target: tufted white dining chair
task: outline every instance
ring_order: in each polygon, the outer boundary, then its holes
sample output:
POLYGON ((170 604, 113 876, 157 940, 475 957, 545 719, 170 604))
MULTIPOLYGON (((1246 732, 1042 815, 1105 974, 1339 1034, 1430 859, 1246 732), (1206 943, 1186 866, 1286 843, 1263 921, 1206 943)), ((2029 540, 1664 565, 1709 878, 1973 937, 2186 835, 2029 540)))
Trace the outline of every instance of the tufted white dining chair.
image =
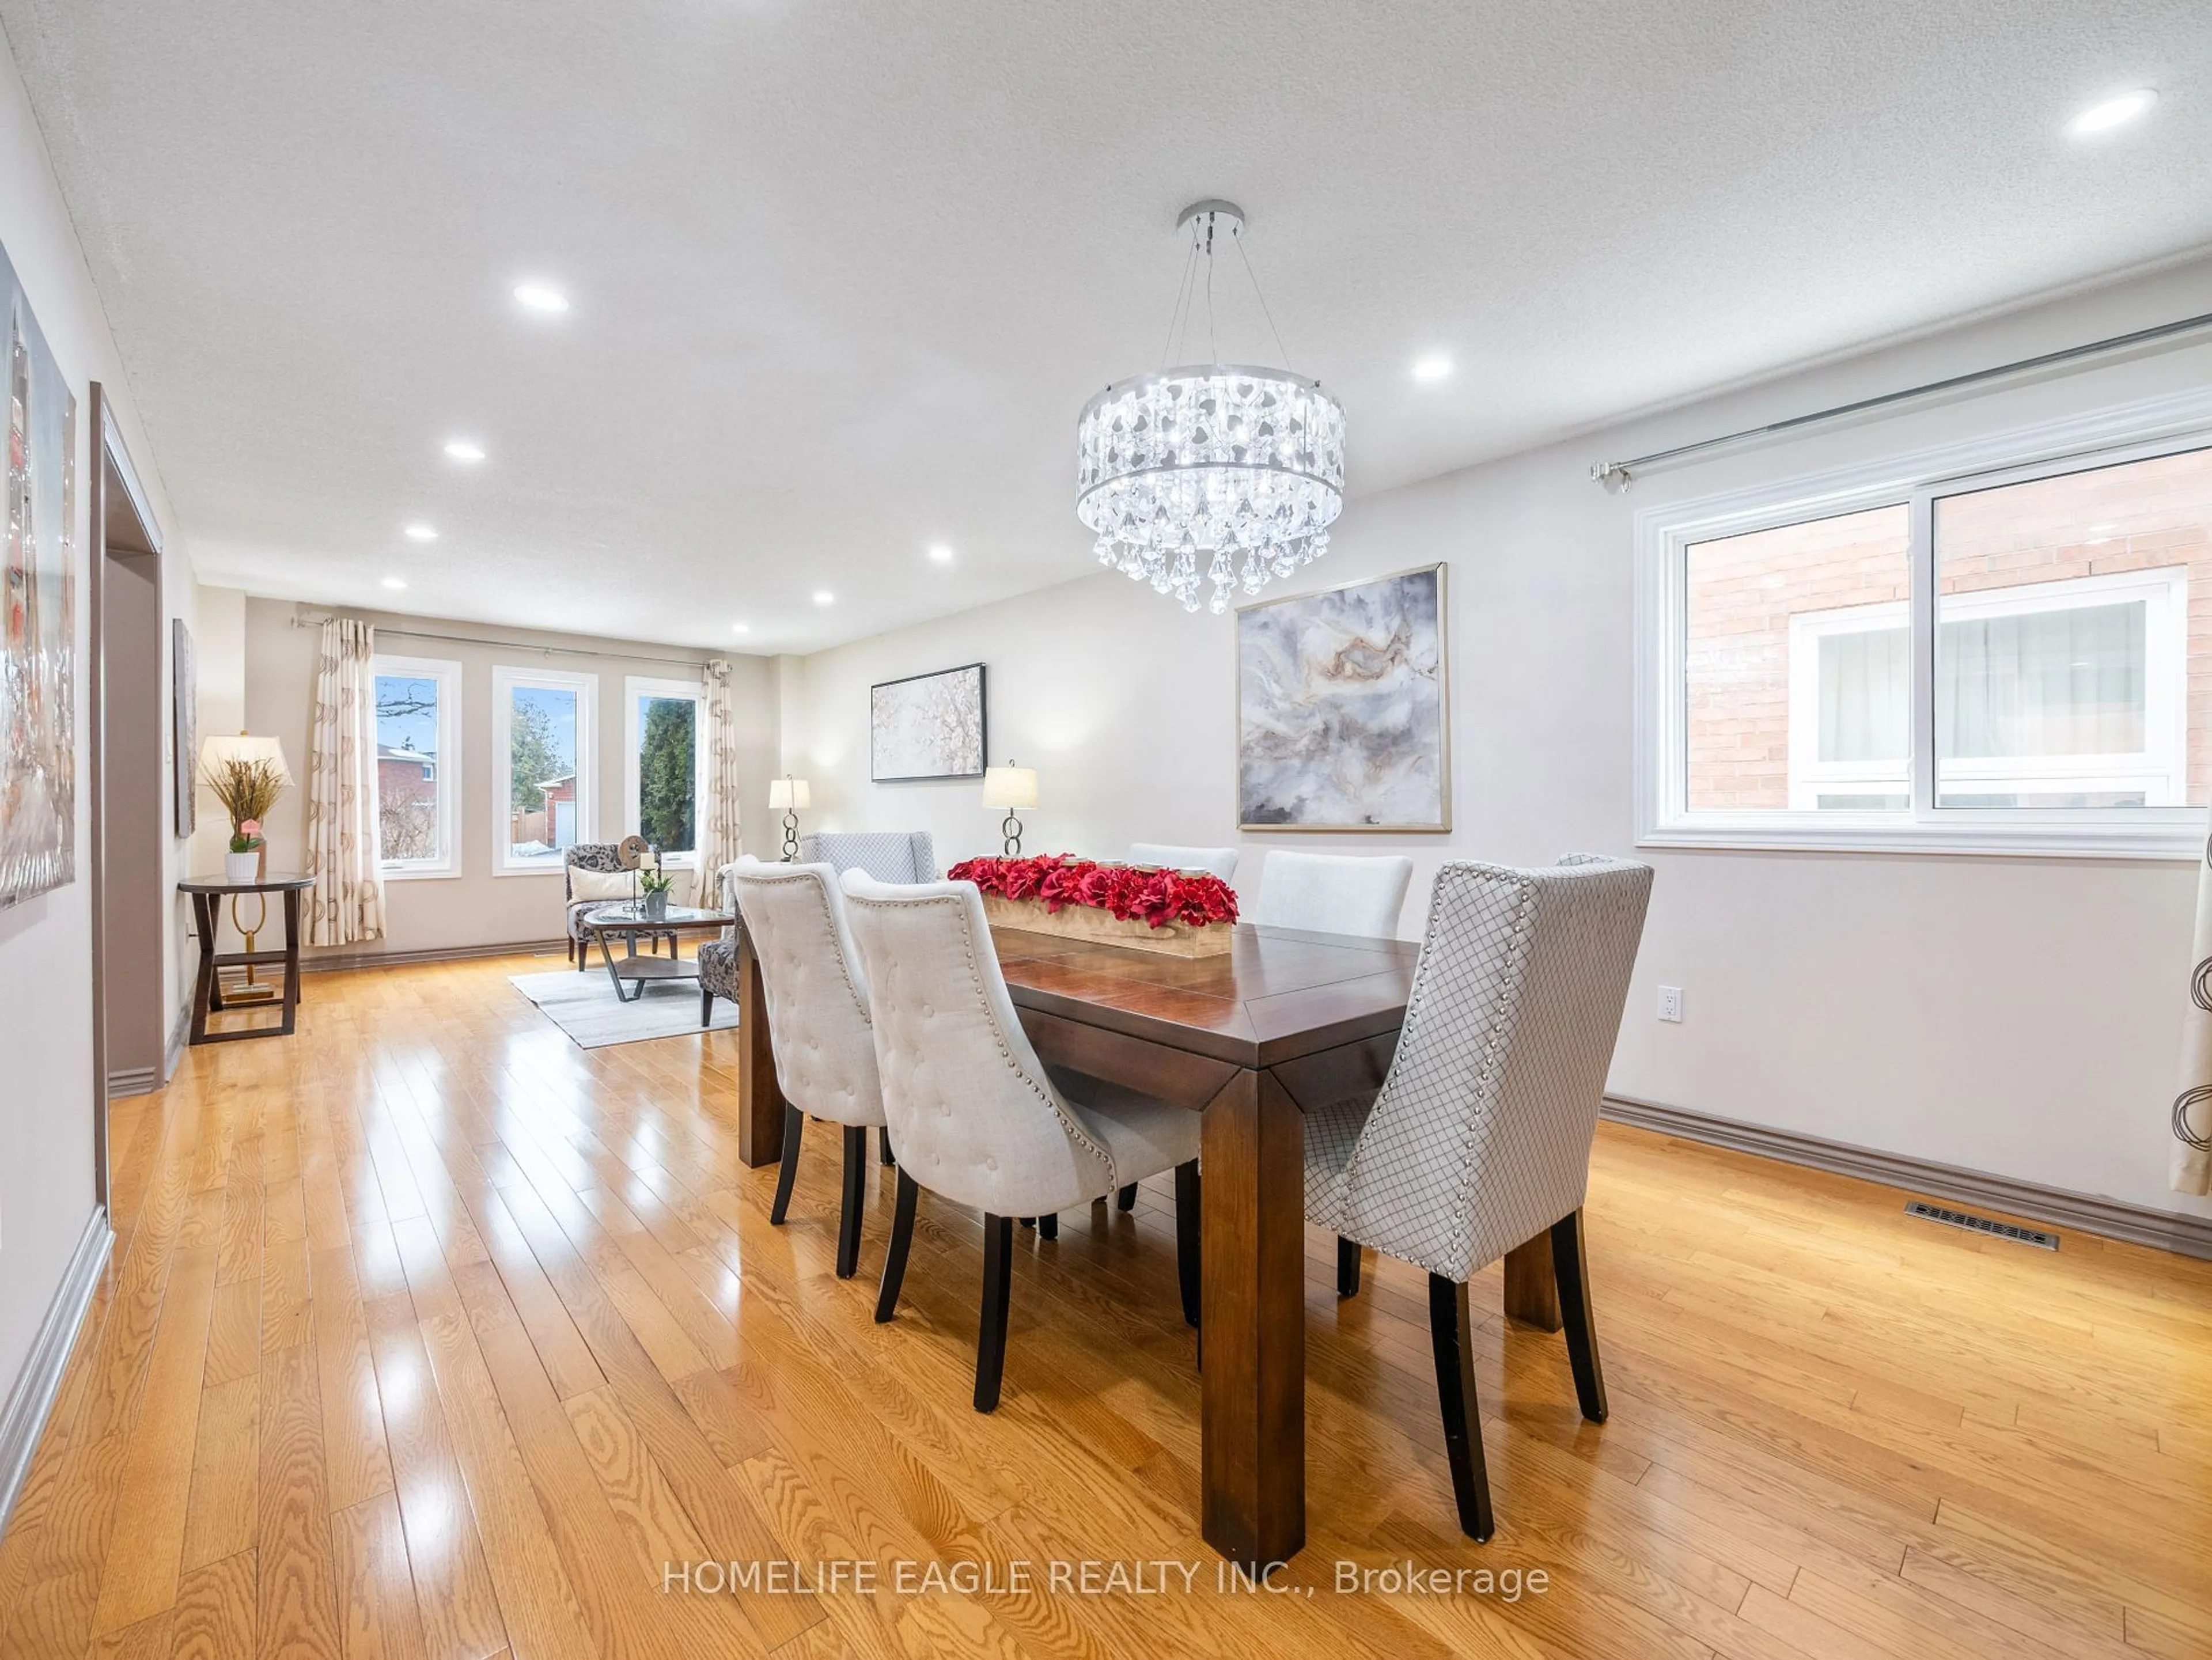
POLYGON ((806 1116, 826 1120, 843 1126, 843 1181, 836 1272, 842 1279, 856 1272, 866 1190, 868 1127, 885 1125, 871 1019, 868 986, 854 948, 836 872, 827 865, 740 862, 724 870, 759 960, 778 1085, 787 1101, 781 1161, 769 1222, 779 1226, 786 1220, 806 1116))
POLYGON ((1048 1073, 1021 1026, 992 946, 980 896, 972 883, 896 886, 849 871, 844 878, 853 932, 871 988, 876 1057, 899 1174, 894 1225, 876 1316, 880 1323, 895 1316, 921 1189, 983 1213, 984 1274, 974 1407, 991 1412, 1000 1399, 1009 1306, 1012 1221, 1016 1216, 1048 1218, 1158 1173, 1176 1171, 1178 1262, 1186 1321, 1197 1324, 1200 1115, 1089 1079, 1048 1073))
POLYGON ((1246 920, 1256 924, 1376 939, 1394 939, 1413 866, 1407 857, 1321 854, 1273 850, 1265 856, 1260 894, 1246 920))
POLYGON ((1399 1043, 1380 1092, 1309 1114, 1305 1121, 1305 1200, 1308 1219, 1339 1234, 1339 1293, 1357 1294, 1360 1246, 1368 1246, 1428 1269, 1430 1323, 1445 1438, 1462 1528, 1480 1542, 1494 1530, 1474 1379, 1467 1280, 1490 1262, 1548 1231, 1571 1365, 1583 1417, 1602 1423, 1607 1412, 1584 1255, 1581 1213, 1595 1125, 1653 880, 1650 866, 1578 854, 1550 868, 1518 869, 1469 862, 1448 863, 1438 875, 1399 1043))
POLYGON ((1240 858, 1237 848, 1216 848, 1133 842, 1127 857, 1128 864, 1179 871, 1203 871, 1227 882, 1232 881, 1240 858))

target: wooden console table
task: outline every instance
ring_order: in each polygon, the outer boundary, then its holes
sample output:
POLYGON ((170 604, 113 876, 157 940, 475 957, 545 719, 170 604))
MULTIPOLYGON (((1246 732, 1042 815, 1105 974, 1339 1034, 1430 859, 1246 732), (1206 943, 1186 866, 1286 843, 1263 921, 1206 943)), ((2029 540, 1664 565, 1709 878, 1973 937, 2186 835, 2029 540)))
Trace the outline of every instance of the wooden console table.
POLYGON ((313 878, 295 874, 275 874, 234 885, 216 877, 189 879, 178 884, 179 891, 191 897, 200 953, 189 1040, 192 1045, 293 1034, 301 988, 301 896, 313 885, 313 878), (283 949, 218 953, 215 948, 225 897, 282 894, 285 934, 283 949), (219 970, 226 967, 281 965, 284 972, 280 993, 265 1002, 234 1000, 232 1008, 280 1007, 280 1023, 212 1033, 207 1029, 210 1014, 225 1010, 219 970))

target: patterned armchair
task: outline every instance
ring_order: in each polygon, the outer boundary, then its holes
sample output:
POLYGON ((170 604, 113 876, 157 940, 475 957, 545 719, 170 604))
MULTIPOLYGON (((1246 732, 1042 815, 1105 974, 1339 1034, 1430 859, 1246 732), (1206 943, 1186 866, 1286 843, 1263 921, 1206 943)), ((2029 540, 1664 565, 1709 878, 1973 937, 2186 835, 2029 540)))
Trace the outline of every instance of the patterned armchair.
MULTIPOLYGON (((726 927, 718 939, 700 945, 696 953, 702 1000, 701 1028, 706 1029, 711 1022, 714 999, 719 996, 735 1003, 738 1000, 736 926, 726 927)), ((712 899, 702 894, 697 901, 702 907, 710 903, 735 914, 734 897, 730 888, 729 875, 737 860, 708 877, 702 874, 701 884, 713 883, 712 899)))
POLYGON ((932 837, 928 832, 864 832, 860 833, 817 833, 801 837, 799 863, 829 863, 841 873, 857 868, 878 881, 908 885, 939 880, 932 837))
MULTIPOLYGON (((579 922, 584 912, 598 905, 617 902, 605 897, 578 898, 573 874, 578 870, 610 874, 639 870, 647 845, 641 837, 633 836, 618 843, 575 843, 567 850, 563 870, 565 929, 569 958, 581 973, 588 965, 587 946, 579 922)), ((675 948, 675 935, 666 935, 672 952, 675 948)), ((654 937, 653 949, 659 951, 659 937, 654 937)))

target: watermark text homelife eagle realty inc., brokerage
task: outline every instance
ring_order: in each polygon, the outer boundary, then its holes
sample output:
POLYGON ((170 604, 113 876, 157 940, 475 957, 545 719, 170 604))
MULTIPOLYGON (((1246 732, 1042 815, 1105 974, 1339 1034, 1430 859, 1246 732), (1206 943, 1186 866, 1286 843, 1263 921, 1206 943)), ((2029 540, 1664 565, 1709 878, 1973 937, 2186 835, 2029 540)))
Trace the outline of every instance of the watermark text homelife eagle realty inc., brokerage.
POLYGON ((933 1593, 989 1597, 1039 1594, 1082 1596, 1337 1595, 1488 1596, 1508 1603, 1549 1593, 1553 1578, 1547 1568, 1429 1566, 1408 1560, 1374 1565, 1339 1558, 1317 1582, 1295 1580, 1283 1563, 1253 1571, 1209 1555, 1204 1559, 1018 1558, 1001 1562, 893 1558, 668 1561, 664 1564, 661 1590, 668 1595, 916 1595, 933 1593))

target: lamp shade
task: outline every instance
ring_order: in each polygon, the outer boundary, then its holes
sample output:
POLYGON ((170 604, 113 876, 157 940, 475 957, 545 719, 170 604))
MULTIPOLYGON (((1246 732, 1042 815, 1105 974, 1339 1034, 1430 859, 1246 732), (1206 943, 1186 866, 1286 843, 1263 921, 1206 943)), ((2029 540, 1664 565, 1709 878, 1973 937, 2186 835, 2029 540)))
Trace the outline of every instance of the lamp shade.
POLYGON ((982 805, 989 809, 1007 810, 1034 808, 1037 804, 1037 775, 1035 769, 1012 765, 987 768, 984 779, 982 805))
POLYGON ((769 805, 770 811, 791 811, 804 810, 811 806, 808 781, 787 776, 771 781, 769 805))
POLYGON ((273 764, 280 782, 288 786, 295 782, 286 763, 280 739, 273 736, 241 733, 233 735, 210 735, 202 742, 199 761, 203 770, 219 771, 234 763, 250 764, 266 762, 273 764))

